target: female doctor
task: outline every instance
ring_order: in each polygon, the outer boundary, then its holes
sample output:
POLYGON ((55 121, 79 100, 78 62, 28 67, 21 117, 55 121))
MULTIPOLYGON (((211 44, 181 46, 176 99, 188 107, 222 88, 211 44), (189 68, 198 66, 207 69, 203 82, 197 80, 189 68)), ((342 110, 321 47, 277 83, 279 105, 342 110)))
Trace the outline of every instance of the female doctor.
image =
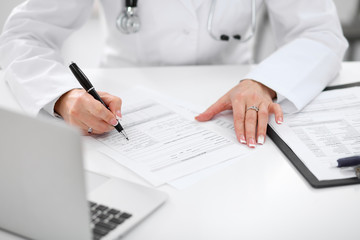
MULTIPOLYGON (((100 0, 107 25, 106 45, 101 62, 102 67, 214 64, 241 64, 249 62, 252 36, 254 32, 256 12, 263 4, 267 7, 278 49, 243 78, 238 77, 240 82, 204 112, 195 118, 199 121, 207 121, 219 112, 229 109, 233 110, 235 131, 238 141, 252 147, 264 143, 269 114, 275 114, 276 123, 283 122, 283 112, 298 112, 325 87, 338 74, 347 43, 343 36, 334 4, 331 0, 228 0, 224 1, 204 0, 148 0, 139 2, 128 0, 100 0)), ((115 115, 121 116, 121 99, 104 92, 100 95, 110 108, 110 112, 88 94, 81 90, 61 58, 60 52, 62 44, 67 37, 86 22, 92 10, 93 0, 28 0, 14 9, 7 22, 0 38, 0 64, 5 70, 5 78, 21 106, 28 112, 35 115, 42 109, 52 114, 59 114, 68 122, 79 127, 86 133, 101 133, 114 129, 111 125, 116 124, 115 115)))

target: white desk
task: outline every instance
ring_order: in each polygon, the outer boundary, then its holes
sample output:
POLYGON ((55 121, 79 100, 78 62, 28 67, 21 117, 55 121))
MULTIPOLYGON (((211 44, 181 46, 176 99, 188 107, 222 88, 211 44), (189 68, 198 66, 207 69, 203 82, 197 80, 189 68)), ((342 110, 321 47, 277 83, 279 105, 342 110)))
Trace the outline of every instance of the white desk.
MULTIPOLYGON (((254 154, 238 161, 232 165, 221 170, 184 190, 176 190, 169 186, 165 186, 158 188, 170 194, 168 202, 145 221, 128 234, 124 239, 129 240, 151 239, 164 240, 204 239, 208 240, 268 239, 328 239, 360 239, 359 227, 360 205, 360 185, 356 185, 324 189, 313 189, 273 143, 269 138, 265 145, 253 150, 254 154)), ((166 93, 183 100, 207 107, 232 87, 250 68, 243 66, 214 66, 212 67, 175 67, 132 69, 89 69, 85 70, 98 89, 110 91, 115 88, 127 89, 134 85, 139 84, 166 93)), ((89 169, 95 161, 103 161, 105 166, 118 173, 125 179, 147 185, 141 178, 87 146, 85 154, 86 164, 89 169)), ((340 83, 360 81, 360 63, 344 63, 340 77, 334 81, 340 83)), ((0 107, 20 109, 2 79, 0 84, 0 107)), ((18 239, 5 233, 0 233, 0 239, 18 239)), ((0 79, 4 74, 0 72, 0 79)))

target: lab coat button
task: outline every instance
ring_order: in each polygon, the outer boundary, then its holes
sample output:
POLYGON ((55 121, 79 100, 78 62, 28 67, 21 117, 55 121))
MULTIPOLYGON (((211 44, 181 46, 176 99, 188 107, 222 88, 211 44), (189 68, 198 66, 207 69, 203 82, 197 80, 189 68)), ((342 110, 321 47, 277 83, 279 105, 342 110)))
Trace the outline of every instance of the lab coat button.
POLYGON ((183 33, 186 35, 189 35, 190 33, 191 32, 187 29, 183 29, 183 33))

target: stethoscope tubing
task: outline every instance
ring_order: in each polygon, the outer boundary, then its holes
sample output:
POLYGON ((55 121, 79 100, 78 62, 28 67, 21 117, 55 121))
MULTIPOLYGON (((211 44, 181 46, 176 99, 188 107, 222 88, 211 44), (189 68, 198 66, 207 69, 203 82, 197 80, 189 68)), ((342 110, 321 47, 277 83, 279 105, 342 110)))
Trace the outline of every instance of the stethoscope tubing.
MULTIPOLYGON (((119 16, 116 23, 118 28, 122 33, 126 34, 130 34, 138 32, 140 28, 140 21, 135 11, 137 6, 137 0, 125 0, 125 9, 119 16), (131 22, 133 24, 127 24, 131 22)), ((221 41, 228 41, 232 38, 225 34, 221 34, 218 38, 213 32, 213 21, 215 12, 216 4, 216 0, 212 0, 209 13, 207 25, 207 30, 209 34, 214 40, 221 41)), ((240 34, 234 35, 232 39, 236 40, 239 42, 246 42, 250 40, 255 34, 256 30, 256 0, 251 0, 251 25, 250 29, 251 29, 249 34, 246 38, 242 38, 240 34)))

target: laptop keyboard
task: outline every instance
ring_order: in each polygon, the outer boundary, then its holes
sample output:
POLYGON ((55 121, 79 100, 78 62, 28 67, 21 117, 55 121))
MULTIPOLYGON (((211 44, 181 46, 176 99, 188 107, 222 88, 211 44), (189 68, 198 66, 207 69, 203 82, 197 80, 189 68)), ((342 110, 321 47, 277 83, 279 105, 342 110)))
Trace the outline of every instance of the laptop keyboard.
POLYGON ((91 216, 91 226, 93 234, 93 239, 96 240, 100 239, 105 236, 111 231, 113 230, 132 216, 132 215, 126 212, 118 210, 119 209, 110 208, 104 205, 99 204, 90 201, 89 204, 90 204, 91 216))

